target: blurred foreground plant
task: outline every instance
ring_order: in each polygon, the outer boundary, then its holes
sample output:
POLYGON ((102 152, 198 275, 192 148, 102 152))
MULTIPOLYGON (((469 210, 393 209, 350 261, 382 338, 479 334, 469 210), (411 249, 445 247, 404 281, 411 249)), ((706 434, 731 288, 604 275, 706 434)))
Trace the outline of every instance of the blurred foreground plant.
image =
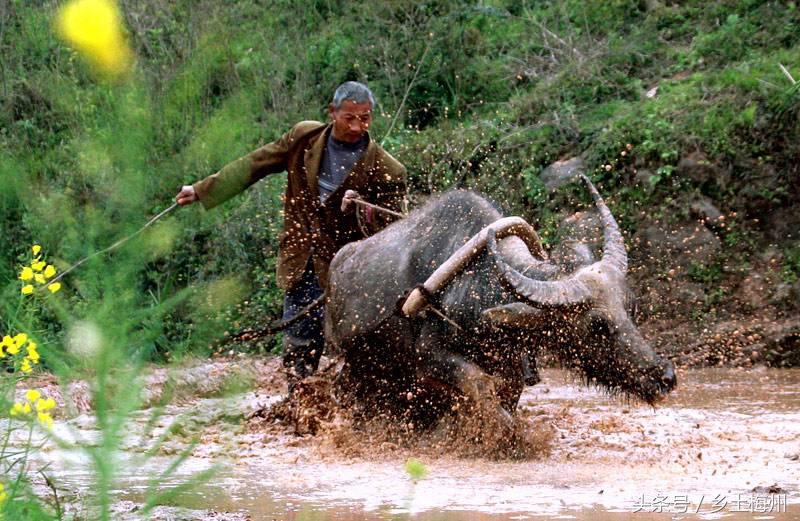
POLYGON ((40 362, 37 344, 26 333, 5 334, 0 341, 0 362, 4 367, 4 376, 0 383, 0 401, 6 413, 0 411, 0 415, 7 418, 5 430, 0 433, 0 507, 0 519, 42 518, 39 514, 49 517, 42 507, 42 502, 30 489, 31 458, 48 442, 53 424, 52 410, 57 406, 54 399, 33 388, 28 388, 19 399, 15 399, 18 387, 31 377, 32 367, 40 362), (38 427, 44 435, 35 441, 34 434, 38 427))
MULTIPOLYGON (((83 183, 78 191, 36 182, 39 173, 30 167, 32 161, 6 161, 0 174, 4 180, 23 179, 28 183, 7 183, 2 193, 20 203, 29 230, 35 230, 39 241, 17 259, 16 269, 3 282, 5 296, 0 301, 0 414, 7 427, 0 435, 0 519, 61 519, 63 514, 57 494, 58 473, 72 470, 60 467, 48 471, 44 484, 52 490, 53 501, 47 500, 36 477, 58 460, 51 448, 81 453, 80 461, 91 468, 90 494, 76 506, 82 518, 111 520, 118 492, 138 469, 122 464, 130 459, 125 453, 145 400, 143 365, 164 335, 165 317, 187 299, 192 290, 173 291, 154 301, 142 288, 142 274, 152 262, 170 254, 169 243, 156 248, 142 236, 110 254, 94 257, 68 276, 69 291, 63 291, 55 261, 47 261, 43 253, 56 260, 83 258, 107 245, 115 237, 129 236, 153 210, 153 201, 166 197, 148 160, 156 140, 154 129, 158 119, 152 108, 152 95, 140 79, 132 76, 134 59, 117 3, 111 0, 74 0, 66 3, 56 14, 55 27, 60 37, 92 66, 99 78, 115 81, 76 85, 63 91, 64 105, 90 103, 94 112, 93 121, 77 123, 64 147, 63 170, 83 183), (68 382, 87 379, 93 434, 88 437, 73 424, 54 418, 59 391, 46 392, 36 382, 52 382, 52 377, 37 375, 37 368, 48 369, 62 385, 59 393, 69 404, 68 382), (90 90, 98 97, 82 97, 90 90)), ((139 514, 145 516, 155 506, 169 502, 174 495, 210 478, 214 468, 182 480, 180 485, 164 490, 164 479, 175 473, 197 444, 194 439, 177 458, 167 458, 145 494, 139 514)), ((145 460, 157 455, 164 440, 153 434, 164 408, 155 407, 142 433, 145 460)), ((39 13, 42 19, 50 18, 43 7, 39 13)))
POLYGON ((129 72, 133 60, 133 56, 123 32, 122 17, 116 2, 112 0, 73 0, 62 7, 57 18, 57 28, 61 36, 87 59, 100 74, 112 78, 120 78, 129 72))

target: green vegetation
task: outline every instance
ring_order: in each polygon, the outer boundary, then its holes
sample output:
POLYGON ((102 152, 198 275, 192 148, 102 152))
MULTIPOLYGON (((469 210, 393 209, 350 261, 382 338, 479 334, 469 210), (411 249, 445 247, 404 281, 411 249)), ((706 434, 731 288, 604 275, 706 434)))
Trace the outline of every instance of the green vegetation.
MULTIPOLYGON (((351 3, 339 0, 145 1, 124 2, 124 20, 137 61, 132 75, 100 82, 90 66, 53 32, 56 1, 9 0, 0 9, 0 306, 0 336, 26 332, 42 352, 41 364, 65 382, 78 376, 91 378, 95 413, 102 435, 98 446, 86 449, 98 477, 97 518, 108 518, 114 468, 108 455, 118 448, 127 417, 140 406, 142 364, 210 353, 223 333, 266 323, 278 317, 282 299, 274 278, 284 178, 275 175, 219 210, 181 209, 113 254, 96 257, 65 278, 60 292, 22 295, 19 277, 37 243, 59 271, 138 229, 150 217, 170 205, 179 186, 202 178, 304 119, 321 119, 333 88, 350 78, 368 82, 378 96, 380 113, 371 132, 409 168, 412 203, 428 193, 454 187, 474 187, 539 226, 545 241, 551 240, 559 210, 537 175, 555 160, 581 154, 624 228, 634 233, 644 214, 669 220, 687 218, 688 211, 675 205, 697 194, 707 197, 725 213, 739 213, 725 233, 720 259, 743 259, 763 246, 758 239, 766 215, 792 207, 798 198, 800 88, 789 76, 800 77, 800 10, 794 2, 713 0, 670 3, 657 0, 530 2, 514 0, 351 3), (707 169, 692 176, 679 163, 693 153, 707 169)), ((0 502, 10 518, 52 518, 53 509, 37 500, 23 480, 9 481, 0 479, 0 502)), ((708 286, 717 285, 726 273, 720 263, 690 266, 688 278, 708 286)), ((800 255, 796 245, 783 247, 782 278, 790 283, 800 278, 800 255)), ((11 392, 25 378, 14 365, 15 377, 2 380, 0 405, 8 410, 16 402, 11 392)), ((239 348, 261 353, 279 348, 279 338, 239 348)), ((724 289, 708 292, 706 311, 724 301, 724 289)), ((162 500, 154 486, 145 505, 149 509, 162 500)), ((416 463, 405 469, 417 480, 425 467, 416 463)), ((579 197, 578 189, 566 186, 561 192, 579 197)), ((0 454, 0 466, 12 464, 0 454)))
POLYGON ((796 246, 786 250, 784 263, 782 269, 782 277, 785 283, 794 283, 800 280, 800 247, 796 246))
MULTIPOLYGON (((785 206, 795 197, 799 94, 778 66, 799 71, 800 12, 793 2, 683 2, 679 5, 640 1, 532 3, 507 0, 477 3, 458 1, 372 3, 355 9, 345 2, 278 2, 268 8, 252 0, 229 4, 149 1, 126 5, 125 17, 138 60, 136 85, 95 84, 87 66, 51 32, 51 2, 11 2, 2 19, 3 64, 0 145, 3 154, 0 220, 11 233, 0 238, 0 276, 13 280, 15 260, 33 238, 57 253, 60 267, 112 242, 167 205, 177 186, 199 179, 263 142, 276 138, 298 119, 321 119, 332 89, 347 78, 367 81, 377 93, 384 118, 378 118, 372 134, 383 138, 408 89, 408 96, 386 146, 409 167, 413 197, 454 186, 475 187, 543 228, 545 238, 556 221, 537 175, 542 168, 558 158, 583 153, 624 226, 632 231, 641 212, 657 213, 663 201, 680 199, 680 193, 704 193, 725 209, 744 198, 755 208, 785 206), (691 179, 676 170, 681 156, 698 149, 723 174, 691 179), (122 170, 132 173, 130 182, 120 183, 122 170), (645 182, 636 177, 642 169, 652 173, 645 182), (119 107, 137 108, 124 115, 119 107)), ((150 358, 165 359, 185 351, 204 352, 213 336, 277 317, 281 293, 273 285, 283 179, 276 175, 220 211, 181 210, 161 231, 162 239, 142 239, 143 254, 130 300, 147 309, 162 306, 184 288, 195 295, 171 306, 152 326, 159 331, 144 347, 150 358), (201 305, 203 285, 221 280, 238 289, 216 307, 201 305)), ((71 290, 67 297, 77 306, 88 296, 71 290)), ((91 275, 85 271, 72 275, 75 288, 91 275)), ((279 344, 270 338, 255 349, 272 350, 279 344)), ((52 325, 50 338, 57 344, 59 325, 52 325)))

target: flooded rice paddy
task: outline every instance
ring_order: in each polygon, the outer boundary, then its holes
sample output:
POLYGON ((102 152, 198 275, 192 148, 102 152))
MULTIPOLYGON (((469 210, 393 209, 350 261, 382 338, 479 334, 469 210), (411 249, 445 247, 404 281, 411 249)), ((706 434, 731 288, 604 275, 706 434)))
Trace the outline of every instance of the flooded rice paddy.
MULTIPOLYGON (((427 453, 416 448, 365 446, 361 453, 343 452, 322 436, 297 437, 280 427, 263 431, 247 429, 231 418, 231 411, 250 412, 277 398, 272 389, 251 393, 231 399, 201 399, 168 408, 154 435, 167 429, 174 418, 182 417, 187 431, 200 433, 200 443, 186 462, 174 474, 152 481, 186 445, 180 436, 164 445, 157 457, 141 461, 140 438, 132 434, 116 467, 124 469, 116 490, 115 518, 133 520, 149 486, 165 490, 185 482, 191 475, 219 464, 219 471, 209 483, 177 496, 155 511, 150 519, 307 520, 415 519, 428 520, 559 519, 635 520, 664 519, 800 519, 800 369, 696 369, 680 372, 679 388, 657 408, 610 397, 602 392, 581 386, 561 370, 544 370, 542 383, 525 390, 518 412, 535 428, 552 429, 553 439, 549 453, 528 461, 498 461, 450 456, 447 450, 427 453), (418 457, 426 466, 427 476, 414 482, 403 468, 407 457, 418 457)), ((79 452, 52 450, 42 454, 62 489, 72 492, 75 504, 91 495, 91 474, 88 459, 79 452)), ((91 439, 94 432, 88 415, 57 424, 59 435, 91 439)))

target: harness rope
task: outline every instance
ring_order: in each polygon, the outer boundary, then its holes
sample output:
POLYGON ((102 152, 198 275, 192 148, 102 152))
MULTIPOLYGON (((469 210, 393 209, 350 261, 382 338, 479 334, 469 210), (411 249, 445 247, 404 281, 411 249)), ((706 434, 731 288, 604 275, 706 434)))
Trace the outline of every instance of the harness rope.
MULTIPOLYGON (((277 333, 285 329, 313 311, 323 304, 326 296, 322 295, 310 304, 291 317, 285 320, 279 319, 272 322, 266 327, 255 330, 248 329, 232 334, 221 342, 222 345, 233 342, 248 341, 254 340, 277 333)), ((405 217, 405 214, 377 205, 365 201, 359 197, 351 197, 350 201, 362 207, 371 209, 397 217, 401 218, 405 217)), ((360 212, 356 212, 357 222, 362 234, 369 237, 360 212)))
MULTIPOLYGON (((325 296, 322 295, 289 319, 274 321, 266 327, 256 330, 244 330, 230 336, 221 343, 226 344, 230 342, 248 341, 272 335, 285 329, 316 309, 324 303, 325 296)), ((177 201, 154 216, 141 227, 134 232, 120 239, 104 249, 97 251, 78 261, 62 272, 49 282, 51 284, 60 280, 72 271, 94 257, 115 250, 154 224, 179 206, 177 201)), ((399 218, 404 218, 405 214, 365 201, 359 197, 355 197, 350 200, 361 207, 372 209, 399 218)), ((462 328, 434 306, 428 302, 428 307, 436 314, 460 332, 462 328)), ((361 215, 357 213, 359 226, 365 231, 361 219, 361 215)), ((42 286, 38 291, 42 290, 46 286, 42 286)))
MULTIPOLYGON (((313 302, 301 310, 295 315, 285 320, 275 320, 266 327, 256 330, 244 330, 233 334, 221 342, 222 345, 233 342, 250 341, 274 334, 283 330, 293 324, 306 315, 310 313, 324 303, 325 295, 322 295, 313 302)), ((405 217, 405 214, 365 201, 360 196, 348 198, 350 201, 364 208, 369 208, 390 215, 401 218, 405 217)), ((460 326, 429 302, 427 302, 427 307, 443 320, 460 332, 464 330, 460 326)), ((361 215, 357 212, 358 224, 365 236, 369 236, 368 235, 361 219, 361 215)))

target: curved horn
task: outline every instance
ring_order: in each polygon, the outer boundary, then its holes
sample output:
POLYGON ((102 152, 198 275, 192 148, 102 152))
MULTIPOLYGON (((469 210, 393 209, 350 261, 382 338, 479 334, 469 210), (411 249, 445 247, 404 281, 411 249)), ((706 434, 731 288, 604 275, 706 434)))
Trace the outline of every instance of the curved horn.
POLYGON ((506 262, 498 248, 494 231, 490 229, 487 235, 487 246, 503 279, 520 295, 535 304, 544 305, 574 305, 586 301, 590 296, 590 291, 585 284, 573 277, 564 280, 552 281, 541 281, 526 277, 506 262))
POLYGON ((432 294, 440 290, 446 284, 469 262, 482 250, 486 247, 487 235, 491 229, 493 235, 502 238, 511 235, 517 235, 524 241, 531 253, 538 255, 543 259, 547 259, 547 255, 533 227, 520 217, 506 217, 498 220, 482 229, 454 253, 440 266, 434 271, 422 285, 422 289, 416 288, 410 293, 402 307, 402 311, 405 316, 415 315, 425 304, 424 293, 432 294))
POLYGON ((586 175, 582 174, 580 176, 588 188, 593 198, 600 215, 603 226, 604 242, 602 260, 600 261, 615 267, 623 274, 627 272, 627 253, 624 242, 617 223, 601 196, 593 184, 586 175))

